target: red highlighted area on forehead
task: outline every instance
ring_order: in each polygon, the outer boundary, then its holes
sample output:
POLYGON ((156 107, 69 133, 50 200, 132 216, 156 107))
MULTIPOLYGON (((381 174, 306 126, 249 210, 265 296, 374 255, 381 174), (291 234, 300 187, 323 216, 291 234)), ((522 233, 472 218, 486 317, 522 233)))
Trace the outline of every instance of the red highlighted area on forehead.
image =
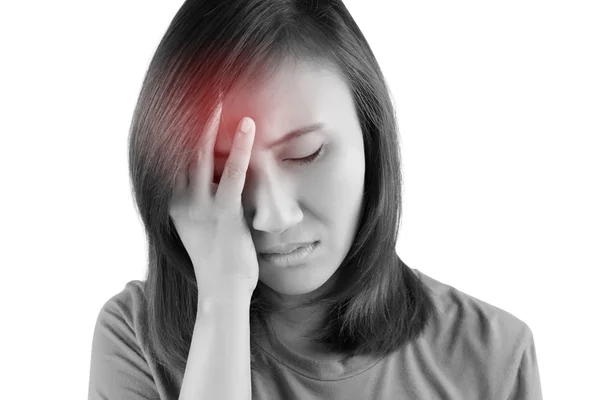
MULTIPOLYGON (((214 159, 228 159, 240 121, 245 117, 252 119, 255 125, 253 148, 258 153, 269 150, 279 150, 278 146, 283 146, 298 139, 298 145, 306 143, 298 138, 314 132, 329 133, 329 129, 336 129, 330 123, 338 114, 342 114, 339 97, 346 95, 347 90, 338 87, 344 83, 329 70, 316 67, 310 63, 300 62, 283 62, 276 67, 259 74, 246 74, 241 78, 236 77, 235 82, 220 82, 217 86, 223 90, 210 91, 219 97, 222 107, 218 124, 218 130, 213 150, 214 159)), ((298 147, 301 153, 286 154, 281 156, 300 159, 307 151, 317 149, 313 146, 298 147)))

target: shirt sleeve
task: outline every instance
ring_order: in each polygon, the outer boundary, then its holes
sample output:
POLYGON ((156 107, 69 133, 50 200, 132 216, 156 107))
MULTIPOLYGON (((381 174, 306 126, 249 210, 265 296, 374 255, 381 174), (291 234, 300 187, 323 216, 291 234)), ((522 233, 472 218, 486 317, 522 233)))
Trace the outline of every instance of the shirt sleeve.
POLYGON ((130 314, 114 297, 104 305, 98 316, 93 336, 91 358, 88 400, 159 400, 159 396, 147 363, 135 334, 130 314))
POLYGON ((537 361, 535 345, 532 332, 527 325, 525 331, 524 349, 522 353, 520 363, 512 389, 507 400, 543 400, 541 387, 540 376, 537 361))

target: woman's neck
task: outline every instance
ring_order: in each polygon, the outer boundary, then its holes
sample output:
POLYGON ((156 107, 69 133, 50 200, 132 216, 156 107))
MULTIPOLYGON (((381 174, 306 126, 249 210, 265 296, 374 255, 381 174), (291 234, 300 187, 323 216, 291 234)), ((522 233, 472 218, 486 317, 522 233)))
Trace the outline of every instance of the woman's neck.
POLYGON ((310 332, 317 328, 322 320, 318 311, 308 312, 304 312, 309 314, 297 313, 293 315, 275 316, 271 316, 271 327, 278 339, 285 345, 295 352, 311 359, 320 360, 338 360, 342 358, 341 355, 330 352, 325 346, 306 336, 310 332))

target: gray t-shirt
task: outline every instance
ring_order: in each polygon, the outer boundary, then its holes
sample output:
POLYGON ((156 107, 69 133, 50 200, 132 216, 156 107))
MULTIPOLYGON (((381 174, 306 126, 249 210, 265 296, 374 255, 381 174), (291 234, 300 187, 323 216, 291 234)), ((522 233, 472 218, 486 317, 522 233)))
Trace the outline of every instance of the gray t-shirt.
MULTIPOLYGON (((415 269, 411 269, 431 291, 438 313, 419 338, 384 358, 356 357, 346 361, 320 361, 309 359, 289 348, 275 336, 273 346, 265 339, 254 343, 264 350, 257 358, 267 366, 266 371, 252 377, 253 400, 281 399, 288 400, 330 399, 349 400, 403 399, 486 400, 542 400, 542 395, 533 336, 527 324, 509 313, 440 282, 415 269)), ((106 302, 99 313, 93 338, 88 400, 177 400, 182 381, 170 385, 162 370, 155 365, 144 350, 144 333, 141 329, 140 316, 144 283, 140 281, 130 281, 122 291, 106 302)))

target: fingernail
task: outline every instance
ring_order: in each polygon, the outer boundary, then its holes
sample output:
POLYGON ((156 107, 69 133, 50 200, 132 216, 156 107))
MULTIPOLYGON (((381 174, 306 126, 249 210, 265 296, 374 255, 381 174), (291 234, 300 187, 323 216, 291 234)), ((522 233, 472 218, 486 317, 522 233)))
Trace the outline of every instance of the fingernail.
POLYGON ((252 128, 252 124, 249 118, 243 118, 240 129, 243 133, 249 133, 252 128))

